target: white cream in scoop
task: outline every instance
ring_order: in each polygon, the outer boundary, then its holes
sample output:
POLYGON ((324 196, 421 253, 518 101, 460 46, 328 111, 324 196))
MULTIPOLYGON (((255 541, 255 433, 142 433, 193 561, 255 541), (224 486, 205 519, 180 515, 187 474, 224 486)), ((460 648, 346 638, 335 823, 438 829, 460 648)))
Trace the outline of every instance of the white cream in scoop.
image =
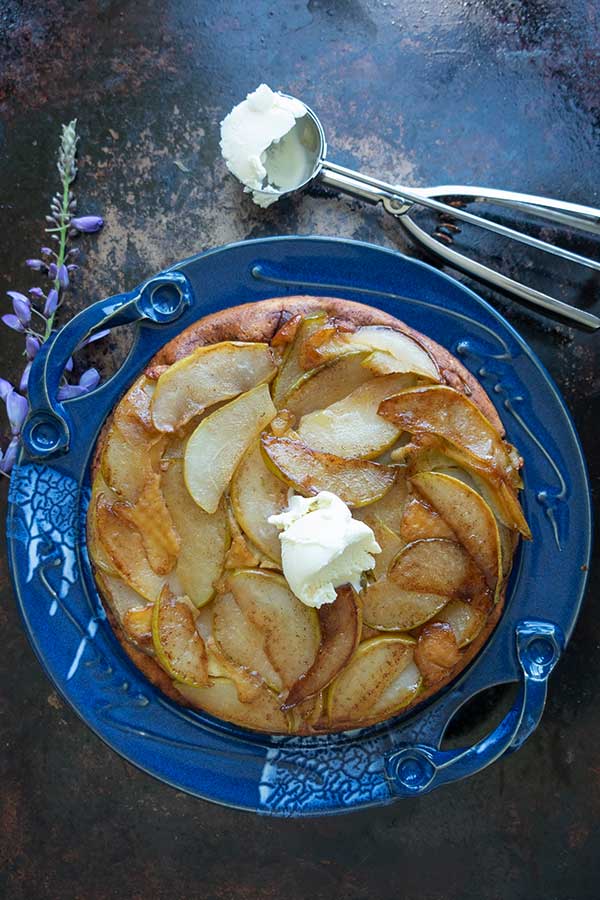
POLYGON ((293 189, 307 178, 307 154, 293 129, 297 119, 306 115, 306 108, 300 101, 273 91, 266 84, 262 84, 228 114, 221 123, 221 152, 230 171, 243 183, 257 205, 267 207, 278 199, 280 192, 293 189))
POLYGON ((336 587, 349 583, 358 591, 362 574, 375 566, 374 554, 382 552, 369 525, 353 518, 347 505, 335 494, 323 491, 310 499, 290 493, 287 511, 269 517, 269 522, 283 529, 279 535, 281 543, 283 572, 293 593, 306 605, 317 608, 336 599, 336 587))

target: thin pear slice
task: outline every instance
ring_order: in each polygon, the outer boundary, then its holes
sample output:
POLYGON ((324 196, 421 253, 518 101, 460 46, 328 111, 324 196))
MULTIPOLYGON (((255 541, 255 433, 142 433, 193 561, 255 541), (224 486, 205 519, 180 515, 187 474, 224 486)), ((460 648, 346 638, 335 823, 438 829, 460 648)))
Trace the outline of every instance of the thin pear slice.
POLYGON ((229 678, 210 678, 210 683, 205 687, 193 687, 183 684, 175 683, 175 687, 188 703, 216 717, 252 730, 288 734, 290 725, 288 716, 281 710, 276 695, 266 687, 261 687, 250 701, 244 702, 240 699, 235 682, 229 678))
POLYGON ((282 402, 284 408, 294 414, 297 419, 317 409, 323 409, 341 400, 358 387, 375 376, 362 365, 366 354, 357 352, 333 360, 318 368, 305 373, 292 387, 282 402))
POLYGON ((401 524, 407 497, 407 487, 405 475, 402 470, 398 469, 394 485, 382 498, 367 506, 356 510, 354 515, 374 528, 378 523, 384 525, 397 534, 400 534, 401 524))
POLYGON ((107 485, 124 499, 135 502, 145 485, 154 468, 154 463, 158 464, 160 451, 152 449, 143 443, 135 445, 125 438, 120 429, 113 424, 108 430, 101 457, 100 466, 103 477, 107 485))
POLYGON ((381 522, 376 520, 371 527, 372 527, 377 542, 381 548, 381 552, 375 556, 375 566, 371 573, 376 581, 386 577, 390 565, 406 542, 395 532, 381 522))
POLYGON ((483 572, 489 588, 494 592, 500 587, 502 580, 502 556, 500 536, 496 520, 492 512, 480 495, 461 480, 442 473, 425 472, 414 476, 411 480, 411 485, 440 516, 453 531, 457 540, 461 543, 483 572))
POLYGON ((486 621, 485 613, 468 603, 460 600, 451 600, 436 617, 435 621, 446 623, 451 627, 459 648, 467 645, 477 637, 486 621))
POLYGON ((422 625, 438 613, 448 603, 448 597, 443 595, 407 590, 401 587, 390 578, 385 577, 368 586, 362 596, 364 621, 371 628, 384 631, 407 631, 422 625))
POLYGON ((154 606, 152 621, 152 636, 157 660, 171 678, 182 683, 196 686, 206 684, 208 680, 207 656, 205 645, 195 626, 195 621, 191 606, 187 598, 179 598, 174 596, 169 588, 165 586, 154 606))
POLYGON ((247 449, 276 414, 267 384, 261 384, 223 406, 202 420, 187 442, 184 460, 184 477, 189 493, 197 504, 208 513, 215 512, 236 468, 247 449))
POLYGON ((95 577, 102 592, 102 596, 107 602, 116 619, 122 624, 125 617, 129 611, 139 609, 145 605, 145 599, 118 576, 97 570, 95 577))
POLYGON ((164 584, 164 578, 153 570, 148 560, 140 532, 115 513, 112 503, 106 494, 100 492, 96 499, 95 512, 97 536, 115 570, 127 584, 148 601, 156 600, 164 584))
POLYGON ((419 635, 415 652, 415 661, 427 685, 431 686, 445 679, 451 670, 460 660, 460 653, 457 640, 450 624, 439 622, 425 624, 419 635))
POLYGON ((364 506, 381 498, 393 485, 396 475, 396 469, 366 460, 350 459, 316 451, 301 442, 285 437, 278 438, 273 435, 263 434, 261 438, 262 449, 268 466, 287 484, 306 496, 311 496, 325 490, 335 493, 350 507, 364 506))
POLYGON ((324 690, 348 663, 357 648, 361 636, 362 619, 358 599, 354 590, 349 584, 337 589, 336 600, 331 604, 325 604, 318 611, 321 634, 321 644, 313 665, 291 688, 285 702, 285 709, 295 707, 324 690))
POLYGON ((230 543, 226 504, 223 500, 213 514, 206 513, 191 498, 183 480, 183 466, 181 461, 171 459, 161 478, 161 485, 167 507, 181 541, 181 547, 174 570, 182 590, 198 608, 209 602, 215 593, 215 585, 223 572, 226 554, 230 543))
POLYGON ((411 433, 438 435, 476 458, 486 469, 501 479, 508 480, 516 485, 519 478, 514 449, 504 441, 496 429, 476 405, 463 394, 451 387, 443 385, 430 385, 411 388, 383 401, 379 408, 380 414, 398 427, 411 433))
POLYGON ((453 539, 456 535, 440 515, 417 497, 412 496, 406 505, 401 525, 400 533, 405 542, 409 543, 424 538, 442 538, 453 539))
POLYGON ((144 606, 128 609, 123 617, 122 626, 128 638, 145 649, 152 644, 152 624, 154 604, 148 604, 144 606))
POLYGON ((367 325, 350 332, 343 332, 333 329, 329 329, 329 339, 321 341, 318 333, 311 338, 310 347, 323 361, 343 354, 360 350, 373 352, 373 358, 367 363, 377 371, 378 362, 385 363, 389 371, 381 370, 377 374, 410 373, 439 382, 440 378, 438 366, 428 350, 415 339, 388 326, 376 325, 367 325), (378 354, 388 355, 389 359, 378 360, 378 354))
POLYGON ((152 399, 151 408, 154 427, 160 432, 171 432, 179 428, 208 407, 241 394, 272 378, 276 370, 271 350, 267 344, 228 341, 197 348, 194 352, 171 365, 159 378, 152 399))
POLYGON ((266 633, 255 626, 243 613, 231 592, 217 596, 213 604, 213 635, 224 654, 235 664, 251 672, 256 672, 267 685, 279 693, 283 687, 282 679, 271 663, 265 651, 266 633))
POLYGON ((254 441, 242 459, 235 472, 230 487, 230 496, 234 514, 239 525, 254 544, 274 562, 281 564, 281 547, 279 539, 279 530, 268 522, 268 517, 279 513, 287 507, 288 487, 268 469, 262 454, 259 441, 254 441))
POLYGON ((420 593, 429 593, 449 598, 470 599, 487 605, 489 592, 482 573, 462 545, 455 541, 437 538, 419 540, 405 546, 393 562, 389 570, 389 578, 405 590, 420 593))
POLYGON ((328 714, 331 725, 343 724, 356 727, 365 725, 377 719, 391 716, 409 703, 414 697, 420 685, 419 672, 411 672, 407 683, 401 682, 401 688, 395 692, 394 686, 401 675, 412 664, 416 642, 410 636, 379 637, 362 642, 351 661, 330 686, 328 700, 328 714), (388 705, 379 702, 386 692, 389 699, 388 705))
POLYGON ((143 375, 133 385, 115 409, 114 416, 114 423, 126 440, 134 446, 147 446, 159 440, 163 436, 154 427, 151 415, 151 401, 156 387, 156 383, 143 375))
POLYGON ((147 557, 154 571, 160 575, 165 575, 172 570, 180 550, 180 539, 175 529, 161 489, 161 479, 157 473, 150 471, 135 503, 118 502, 113 505, 114 512, 139 531, 147 557))
POLYGON ((318 312, 304 317, 298 327, 294 339, 287 347, 277 374, 273 382, 272 389, 273 401, 278 408, 282 408, 284 399, 292 387, 305 373, 305 368, 303 364, 303 351, 305 343, 312 333, 321 328, 327 320, 325 312, 318 312))
POLYGON ((406 389, 415 380, 409 375, 392 375, 372 379, 354 390, 343 399, 324 409, 317 410, 302 417, 298 427, 298 433, 301 440, 315 450, 347 458, 374 458, 396 442, 401 430, 378 414, 379 407, 384 399, 406 389))
POLYGON ((532 535, 518 500, 516 489, 501 478, 483 462, 473 455, 441 438, 428 435, 417 435, 410 444, 391 450, 391 459, 395 462, 403 462, 410 476, 422 471, 441 471, 464 479, 480 493, 499 521, 509 528, 520 532, 524 538, 530 540, 532 535))
POLYGON ((265 635, 265 651, 274 668, 280 675, 284 688, 288 689, 314 665, 320 643, 320 632, 316 611, 302 604, 293 594, 282 576, 261 570, 240 570, 227 575, 227 585, 244 615, 252 625, 265 635))

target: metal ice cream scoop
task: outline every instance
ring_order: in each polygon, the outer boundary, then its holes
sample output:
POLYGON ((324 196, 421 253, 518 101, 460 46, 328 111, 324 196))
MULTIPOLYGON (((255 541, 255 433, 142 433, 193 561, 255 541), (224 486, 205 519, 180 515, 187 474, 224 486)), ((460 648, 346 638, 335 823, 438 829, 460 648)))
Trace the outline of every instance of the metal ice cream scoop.
POLYGON ((600 234, 600 210, 573 203, 538 196, 488 188, 457 185, 415 188, 390 183, 336 164, 326 159, 327 145, 323 126, 313 111, 306 106, 306 115, 298 118, 292 131, 280 142, 271 144, 266 153, 266 168, 270 175, 268 190, 282 196, 298 191, 316 180, 330 187, 372 203, 382 202, 385 210, 398 219, 414 240, 452 266, 532 304, 550 311, 580 325, 593 329, 600 328, 600 318, 513 279, 464 255, 423 230, 410 216, 414 207, 426 207, 444 215, 447 229, 452 229, 454 220, 463 221, 588 268, 600 271, 600 262, 467 211, 464 207, 471 202, 489 202, 588 233, 600 234), (302 146, 306 154, 305 165, 296 168, 302 175, 300 182, 290 187, 290 173, 285 171, 285 144, 289 140, 295 147, 302 146))

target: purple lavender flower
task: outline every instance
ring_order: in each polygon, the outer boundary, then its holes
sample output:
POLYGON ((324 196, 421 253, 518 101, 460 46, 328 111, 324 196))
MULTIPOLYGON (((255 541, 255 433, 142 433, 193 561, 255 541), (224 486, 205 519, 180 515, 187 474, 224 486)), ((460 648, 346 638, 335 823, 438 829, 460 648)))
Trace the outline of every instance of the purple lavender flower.
POLYGON ((72 399, 81 396, 87 392, 86 388, 80 385, 72 385, 68 384, 60 387, 57 394, 58 400, 62 401, 72 399))
POLYGON ((21 376, 19 384, 19 391, 22 393, 26 393, 28 388, 29 377, 32 364, 30 360, 26 365, 21 376))
POLYGON ((53 261, 48 267, 48 275, 51 280, 57 279, 56 278, 58 273, 58 269, 56 264, 53 261))
POLYGON ((65 365, 65 371, 69 373, 73 371, 74 362, 72 357, 69 357, 65 365))
POLYGON ((75 264, 68 264, 66 268, 69 273, 75 271, 79 270, 79 266, 75 264))
POLYGON ((6 397, 6 408, 12 435, 15 436, 19 435, 23 423, 28 411, 28 402, 26 398, 13 389, 6 397))
POLYGON ((45 303, 43 312, 46 317, 51 317, 56 310, 58 305, 59 295, 56 289, 52 288, 49 292, 45 303))
POLYGON ((104 224, 103 218, 98 216, 84 216, 70 219, 70 226, 80 232, 93 233, 101 230, 104 224))
POLYGON ((9 394, 14 388, 12 384, 8 381, 6 379, 0 378, 0 400, 4 402, 9 394))
POLYGON ((26 343, 26 354, 29 361, 33 360, 40 348, 40 342, 37 338, 32 335, 27 335, 25 345, 26 343))
POLYGON ((5 325, 11 329, 18 332, 24 332, 25 328, 17 316, 12 314, 4 314, 1 318, 5 325))
POLYGON ((92 390, 100 383, 100 373, 94 368, 90 368, 83 372, 79 380, 79 385, 83 387, 87 392, 92 390))
POLYGON ((62 264, 58 269, 57 273, 57 277, 61 288, 66 289, 69 285, 69 276, 66 265, 62 264))
POLYGON ((28 290, 29 294, 36 298, 40 299, 45 298, 46 295, 43 292, 40 287, 32 287, 28 290))
POLYGON ((53 252, 51 248, 47 247, 41 247, 40 252, 42 256, 51 256, 53 252))
POLYGON ((34 270, 41 270, 46 268, 46 264, 42 260, 38 259, 27 259, 25 262, 28 267, 34 270))
POLYGON ((17 317, 22 324, 26 326, 28 325, 31 319, 31 304, 29 298, 19 292, 11 291, 7 291, 8 295, 12 298, 13 309, 17 317))
POLYGON ((105 337, 110 333, 110 329, 105 329, 99 331, 84 339, 77 345, 76 350, 80 350, 87 345, 105 337))
POLYGON ((12 469, 16 460, 18 449, 18 445, 19 441, 18 437, 13 437, 4 453, 0 449, 0 471, 6 475, 8 475, 12 469))

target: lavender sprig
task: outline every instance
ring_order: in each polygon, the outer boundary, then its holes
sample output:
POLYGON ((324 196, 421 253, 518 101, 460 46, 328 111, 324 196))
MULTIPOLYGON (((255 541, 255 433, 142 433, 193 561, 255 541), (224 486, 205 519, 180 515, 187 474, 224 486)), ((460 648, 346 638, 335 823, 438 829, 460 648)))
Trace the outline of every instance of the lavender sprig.
MULTIPOLYGON (((50 214, 46 216, 46 231, 57 246, 41 246, 39 257, 26 259, 26 264, 31 270, 45 274, 50 283, 46 290, 38 286, 30 287, 27 295, 18 291, 8 291, 13 311, 1 316, 2 322, 10 329, 24 335, 26 364, 17 387, 0 377, 0 400, 5 403, 10 429, 9 443, 3 452, 0 448, 0 474, 8 475, 16 459, 22 426, 29 408, 26 397, 31 364, 41 346, 53 332, 56 314, 78 266, 74 261, 79 254, 79 248, 69 247, 69 242, 83 233, 96 233, 103 227, 103 219, 98 216, 76 216, 77 203, 71 188, 77 174, 76 160, 78 139, 76 128, 77 120, 72 120, 67 126, 63 124, 57 162, 57 167, 60 178, 60 188, 51 199, 50 214)), ((89 369, 82 374, 76 384, 69 382, 74 363, 70 359, 62 375, 58 398, 62 400, 74 398, 94 389, 101 379, 96 369, 89 369)), ((106 331, 96 334, 81 344, 77 349, 106 335, 106 331)))

